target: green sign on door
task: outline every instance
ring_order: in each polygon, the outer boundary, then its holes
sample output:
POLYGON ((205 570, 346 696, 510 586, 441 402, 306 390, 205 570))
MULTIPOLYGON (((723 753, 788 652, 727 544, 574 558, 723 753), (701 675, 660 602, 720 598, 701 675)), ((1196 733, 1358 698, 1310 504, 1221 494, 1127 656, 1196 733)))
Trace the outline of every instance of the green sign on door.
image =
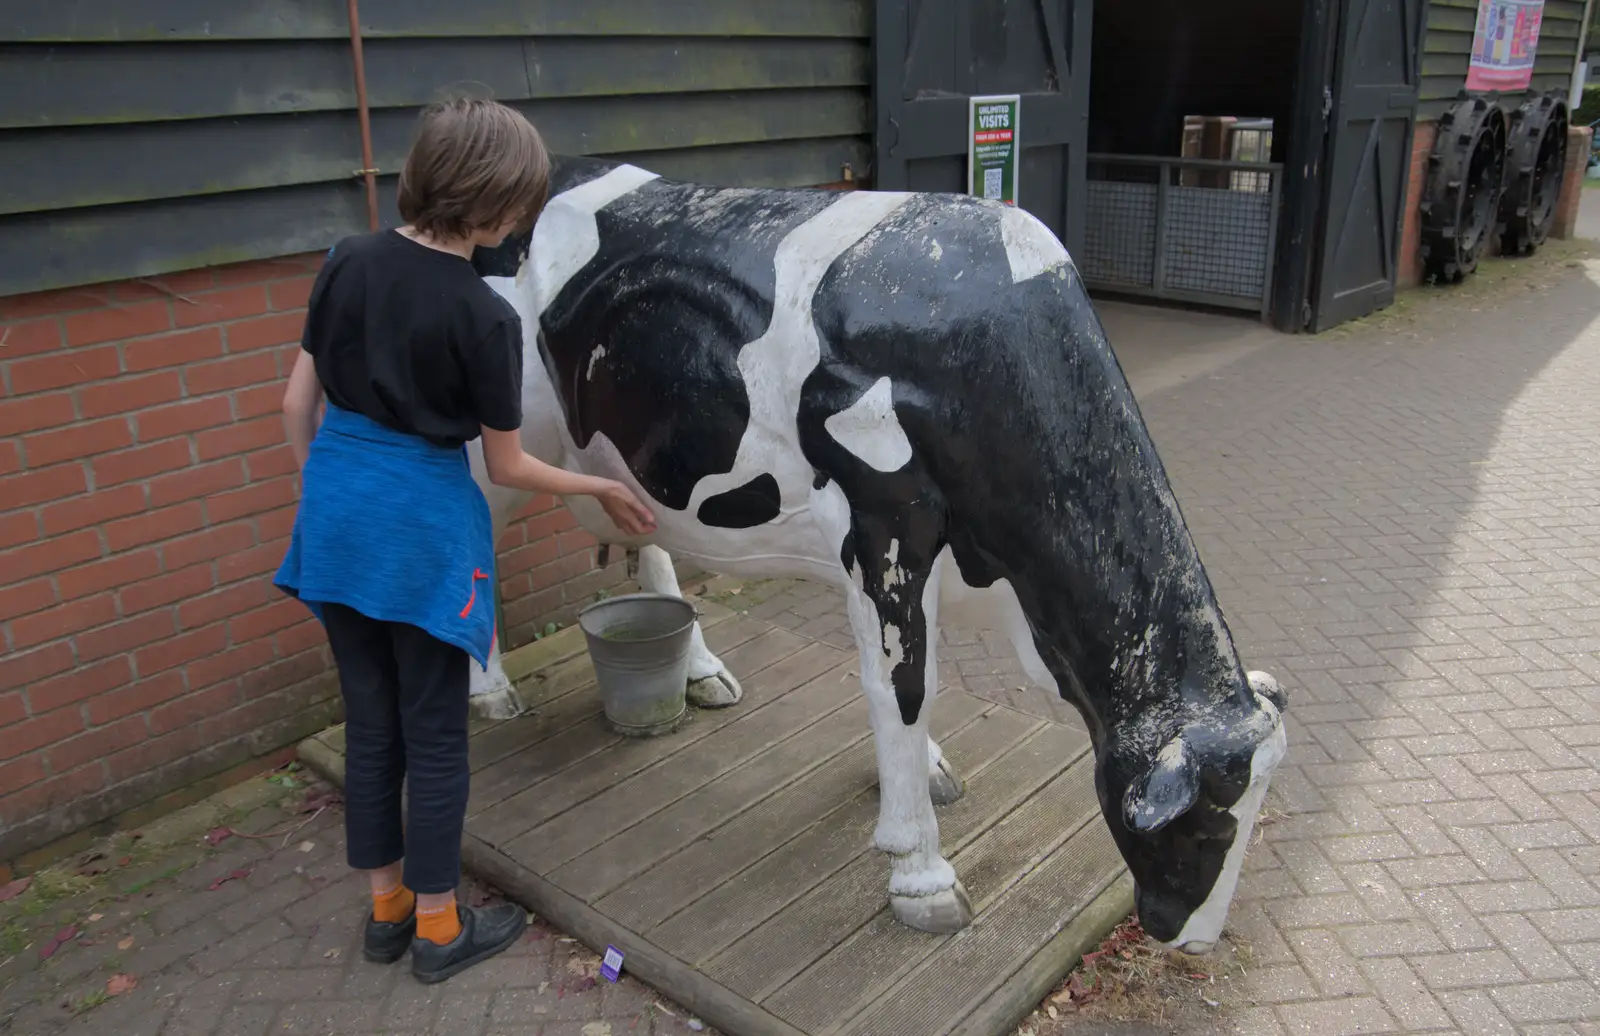
POLYGON ((1018 197, 1020 95, 971 97, 969 123, 969 193, 974 196, 1016 206, 1018 197))

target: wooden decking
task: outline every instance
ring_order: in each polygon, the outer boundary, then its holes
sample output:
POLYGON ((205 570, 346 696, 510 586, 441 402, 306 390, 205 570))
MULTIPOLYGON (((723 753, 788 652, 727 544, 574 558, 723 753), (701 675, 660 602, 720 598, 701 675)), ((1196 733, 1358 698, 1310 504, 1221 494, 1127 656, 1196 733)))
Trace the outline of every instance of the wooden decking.
MULTIPOLYGON (((933 709, 933 733, 968 784, 963 799, 939 810, 942 846, 971 894, 978 916, 971 928, 951 938, 926 935, 898 925, 887 907, 888 860, 870 845, 878 807, 874 749, 853 653, 702 601, 706 640, 744 684, 745 700, 731 709, 697 712, 674 734, 647 740, 622 739, 606 727, 580 632, 569 630, 507 657, 507 666, 534 714, 476 728, 465 862, 473 870, 599 952, 611 944, 626 953, 626 968, 731 1036, 853 1033, 862 1036, 991 1036, 1010 1031, 1087 947, 1128 912, 1132 888, 1097 808, 1089 746, 1082 730, 1043 720, 947 686, 933 709)), ((342 728, 335 728, 301 746, 304 758, 336 779, 342 779, 342 728)))

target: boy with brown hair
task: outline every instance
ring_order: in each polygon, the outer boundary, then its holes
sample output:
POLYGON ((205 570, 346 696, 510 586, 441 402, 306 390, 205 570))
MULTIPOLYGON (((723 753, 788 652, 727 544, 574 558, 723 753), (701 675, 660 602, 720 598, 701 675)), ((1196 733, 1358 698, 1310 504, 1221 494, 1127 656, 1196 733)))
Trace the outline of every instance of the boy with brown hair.
POLYGON ((480 436, 490 479, 497 485, 560 496, 595 495, 617 526, 635 536, 653 530, 653 515, 619 482, 566 472, 527 455, 520 446, 524 336, 517 313, 473 271, 473 249, 498 246, 511 231, 531 227, 547 199, 550 160, 537 131, 518 112, 492 101, 462 100, 427 108, 400 178, 398 207, 408 226, 344 239, 333 248, 312 290, 302 346, 283 401, 290 441, 303 475, 302 497, 289 550, 274 583, 306 603, 324 624, 339 673, 346 714, 346 823, 348 863, 369 873, 373 902, 364 933, 366 958, 389 964, 411 949, 413 974, 424 982, 438 982, 511 946, 525 928, 526 915, 512 904, 476 909, 455 902, 469 783, 467 736, 469 662, 485 666, 494 635, 494 545, 487 505, 471 474, 464 444, 480 436), (409 780, 408 816, 402 828, 401 787, 409 780))

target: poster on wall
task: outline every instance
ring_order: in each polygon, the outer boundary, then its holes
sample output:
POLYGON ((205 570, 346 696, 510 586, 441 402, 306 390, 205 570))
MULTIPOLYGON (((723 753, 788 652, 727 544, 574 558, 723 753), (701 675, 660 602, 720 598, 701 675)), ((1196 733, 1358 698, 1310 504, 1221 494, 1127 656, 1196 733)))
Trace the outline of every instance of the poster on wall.
POLYGON ((970 98, 969 117, 969 193, 974 196, 1015 206, 1018 194, 1020 95, 975 97, 970 98))
POLYGON ((1480 0, 1469 70, 1466 86, 1470 91, 1517 91, 1527 89, 1531 83, 1545 0, 1480 0))

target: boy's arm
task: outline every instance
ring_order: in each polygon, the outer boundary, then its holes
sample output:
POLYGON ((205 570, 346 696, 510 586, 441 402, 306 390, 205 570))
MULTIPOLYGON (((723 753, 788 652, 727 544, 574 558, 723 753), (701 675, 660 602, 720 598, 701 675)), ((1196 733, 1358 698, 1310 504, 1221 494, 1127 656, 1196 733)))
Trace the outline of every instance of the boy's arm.
POLYGON ((654 531, 655 520, 648 508, 622 483, 609 479, 578 474, 544 463, 523 451, 518 432, 497 430, 484 425, 481 429, 484 457, 490 479, 495 485, 535 493, 544 493, 557 496, 593 496, 600 502, 613 522, 625 533, 632 536, 646 535, 654 531))
POLYGON ((323 397, 322 387, 316 373, 314 360, 309 352, 300 351, 288 382, 283 405, 287 435, 298 466, 303 469, 307 459, 311 442, 315 436, 319 421, 319 412, 323 397))

